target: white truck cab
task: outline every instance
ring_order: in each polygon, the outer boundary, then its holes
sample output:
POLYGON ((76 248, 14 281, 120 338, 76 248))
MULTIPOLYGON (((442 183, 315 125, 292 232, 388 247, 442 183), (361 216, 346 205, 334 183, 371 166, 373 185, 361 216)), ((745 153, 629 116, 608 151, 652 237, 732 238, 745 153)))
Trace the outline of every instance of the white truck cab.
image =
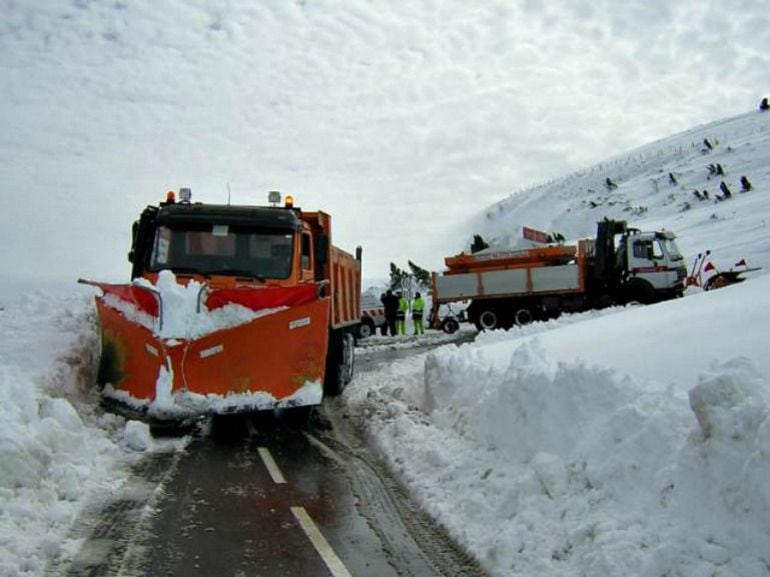
POLYGON ((647 283, 653 291, 664 291, 683 286, 686 275, 686 268, 684 260, 675 242, 675 233, 668 231, 642 232, 631 229, 620 241, 617 254, 619 263, 624 271, 625 283, 636 284, 647 283))

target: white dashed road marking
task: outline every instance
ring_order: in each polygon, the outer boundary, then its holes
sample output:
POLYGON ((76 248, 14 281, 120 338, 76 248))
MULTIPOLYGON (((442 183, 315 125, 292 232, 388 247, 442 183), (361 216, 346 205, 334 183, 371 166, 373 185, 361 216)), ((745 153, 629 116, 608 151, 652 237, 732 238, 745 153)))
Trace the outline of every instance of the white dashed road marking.
POLYGON ((352 577, 350 573, 336 554, 303 507, 291 507, 291 510, 301 527, 312 543, 333 575, 335 577, 352 577))
POLYGON ((286 481, 280 470, 269 451, 266 447, 259 447, 258 450, 260 456, 272 479, 277 484, 285 484, 286 481))
MULTIPOLYGON (((341 561, 304 508, 299 506, 292 506, 291 512, 299 523, 301 528, 311 542, 334 577, 353 577, 341 561)), ((286 481, 270 452, 266 447, 259 447, 258 452, 274 483, 285 485, 286 481)))

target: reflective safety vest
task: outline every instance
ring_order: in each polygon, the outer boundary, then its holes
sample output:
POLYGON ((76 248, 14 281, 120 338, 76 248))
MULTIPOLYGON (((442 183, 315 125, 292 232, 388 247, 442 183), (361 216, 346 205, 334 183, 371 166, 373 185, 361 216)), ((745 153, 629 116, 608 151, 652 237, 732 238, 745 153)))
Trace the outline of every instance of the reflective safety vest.
POLYGON ((399 300, 397 314, 397 318, 406 318, 406 314, 409 309, 409 302, 405 297, 401 297, 399 300))
POLYGON ((422 318, 425 306, 425 302, 423 298, 419 297, 413 301, 412 306, 413 318, 422 318))

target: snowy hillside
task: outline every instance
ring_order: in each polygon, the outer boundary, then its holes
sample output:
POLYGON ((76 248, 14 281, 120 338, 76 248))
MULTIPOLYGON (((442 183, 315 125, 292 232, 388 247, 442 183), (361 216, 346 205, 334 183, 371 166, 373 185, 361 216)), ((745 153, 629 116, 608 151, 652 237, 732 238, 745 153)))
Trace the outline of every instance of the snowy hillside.
POLYGON ((492 244, 511 245, 521 238, 521 226, 527 226, 550 232, 559 232, 570 238, 594 235, 597 221, 605 217, 624 219, 634 226, 644 229, 665 228, 677 233, 679 247, 689 259, 701 252, 711 249, 715 266, 728 268, 741 258, 745 258, 753 265, 770 267, 770 240, 757 242, 757 232, 767 226, 770 213, 770 113, 753 111, 730 119, 709 123, 617 156, 599 164, 532 189, 516 193, 486 210, 471 226, 492 244), (721 181, 733 192, 730 201, 717 202, 721 181), (741 193, 740 178, 746 175, 753 188, 749 193, 741 193), (712 174, 707 167, 719 164, 725 175, 712 174), (708 200, 699 200, 694 191, 708 191, 708 200), (605 180, 609 178, 618 188, 609 189, 605 180), (703 141, 707 139, 712 148, 707 148, 703 141))

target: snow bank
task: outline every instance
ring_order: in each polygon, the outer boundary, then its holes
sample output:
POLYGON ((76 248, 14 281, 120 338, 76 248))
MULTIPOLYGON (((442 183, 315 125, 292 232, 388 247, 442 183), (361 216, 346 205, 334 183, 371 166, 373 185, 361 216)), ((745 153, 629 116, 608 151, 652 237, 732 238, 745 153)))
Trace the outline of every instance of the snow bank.
POLYGON ((604 311, 481 337, 478 344, 442 348, 393 368, 389 378, 364 376, 345 396, 391 464, 429 511, 495 575, 770 575, 770 525, 770 394, 763 319, 770 306, 770 276, 671 304, 604 311), (718 326, 725 339, 698 329, 718 326), (751 310, 734 304, 752 302, 751 310))
POLYGON ((142 442, 136 432, 142 425, 99 412, 91 386, 97 342, 91 297, 58 299, 31 295, 0 312, 5 338, 0 339, 0 422, 4 423, 0 429, 0 575, 37 575, 43 572, 48 561, 59 556, 67 556, 75 544, 67 538, 68 529, 90 500, 112 494, 122 485, 128 466, 140 455, 131 453, 162 449, 146 438, 142 442))

